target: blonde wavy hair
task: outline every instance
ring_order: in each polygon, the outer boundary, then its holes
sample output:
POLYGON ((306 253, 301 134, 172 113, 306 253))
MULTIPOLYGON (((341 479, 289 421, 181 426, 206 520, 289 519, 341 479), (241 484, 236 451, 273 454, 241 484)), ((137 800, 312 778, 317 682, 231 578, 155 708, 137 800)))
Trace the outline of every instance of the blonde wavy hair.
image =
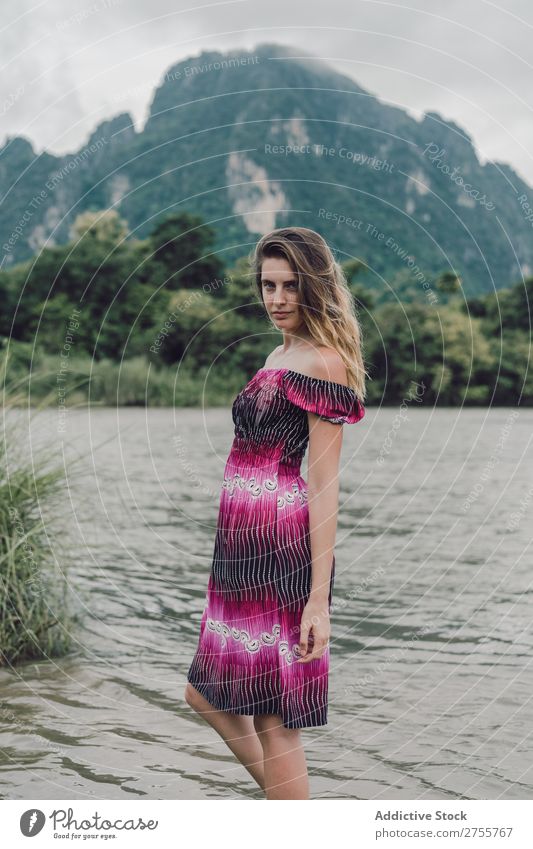
POLYGON ((299 304, 307 330, 316 343, 337 350, 346 367, 348 383, 362 401, 366 397, 365 381, 367 374, 363 363, 361 327, 355 312, 353 299, 341 265, 335 259, 330 248, 321 235, 310 229, 302 227, 278 228, 260 238, 251 257, 252 273, 260 299, 263 304, 261 273, 263 258, 272 256, 285 258, 298 279, 299 287, 299 304))

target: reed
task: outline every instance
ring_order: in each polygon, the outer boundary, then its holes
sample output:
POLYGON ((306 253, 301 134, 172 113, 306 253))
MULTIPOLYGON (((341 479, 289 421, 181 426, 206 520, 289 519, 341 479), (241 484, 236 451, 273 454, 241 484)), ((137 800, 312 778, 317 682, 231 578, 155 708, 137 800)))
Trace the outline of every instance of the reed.
MULTIPOLYGON (((125 406, 156 407, 193 407, 228 406, 250 377, 249 370, 229 364, 214 363, 212 367, 192 368, 188 365, 167 366, 152 362, 144 355, 139 355, 117 362, 110 359, 92 360, 89 356, 73 355, 69 361, 64 387, 70 407, 96 406, 107 407, 125 406)), ((28 344, 10 343, 11 375, 19 377, 22 386, 25 382, 32 404, 43 401, 49 397, 52 404, 57 387, 58 358, 42 352, 33 352, 28 344)), ((27 404, 26 396, 21 395, 22 406, 27 404)))
POLYGON ((26 381, 8 383, 6 376, 6 359, 0 364, 2 416, 0 439, 0 666, 9 666, 29 659, 41 659, 65 654, 70 648, 72 622, 68 609, 68 581, 66 556, 59 559, 58 552, 65 551, 66 536, 63 526, 65 471, 53 458, 51 450, 40 448, 30 452, 25 446, 29 440, 21 438, 43 406, 29 410, 26 381))

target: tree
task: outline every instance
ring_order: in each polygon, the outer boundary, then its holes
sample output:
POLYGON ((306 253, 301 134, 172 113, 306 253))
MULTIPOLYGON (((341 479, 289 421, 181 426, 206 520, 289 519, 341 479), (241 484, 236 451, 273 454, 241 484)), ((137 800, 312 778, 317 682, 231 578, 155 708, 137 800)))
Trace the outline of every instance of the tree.
POLYGON ((147 241, 151 252, 147 270, 153 283, 174 290, 185 288, 194 289, 206 285, 212 286, 216 278, 223 277, 223 263, 211 250, 216 237, 214 230, 203 223, 203 219, 199 216, 186 213, 176 213, 165 218, 156 225, 147 241))
POLYGON ((452 295, 456 294, 462 289, 462 282, 460 276, 454 271, 445 271, 438 276, 435 282, 435 287, 445 294, 452 295))
POLYGON ((517 329, 507 329, 502 337, 494 337, 489 341, 494 361, 493 378, 492 382, 496 383, 496 374, 498 374, 494 399, 496 403, 509 405, 528 404, 533 403, 533 372, 531 350, 531 344, 529 334, 517 329))
POLYGON ((444 306, 437 310, 429 305, 411 304, 387 304, 376 311, 365 335, 365 360, 373 381, 369 382, 370 401, 382 400, 386 403, 401 403, 413 380, 424 385, 423 399, 425 403, 460 404, 467 400, 482 402, 489 400, 494 369, 494 357, 487 340, 483 334, 480 320, 471 319, 451 307, 444 306))
POLYGON ((353 283, 357 276, 368 269, 367 263, 357 258, 352 258, 342 263, 342 268, 348 283, 353 283))
POLYGON ((77 216, 70 230, 70 241, 75 243, 85 238, 104 245, 116 245, 125 240, 128 234, 128 226, 126 221, 120 217, 116 210, 109 209, 102 212, 92 211, 87 211, 77 216))

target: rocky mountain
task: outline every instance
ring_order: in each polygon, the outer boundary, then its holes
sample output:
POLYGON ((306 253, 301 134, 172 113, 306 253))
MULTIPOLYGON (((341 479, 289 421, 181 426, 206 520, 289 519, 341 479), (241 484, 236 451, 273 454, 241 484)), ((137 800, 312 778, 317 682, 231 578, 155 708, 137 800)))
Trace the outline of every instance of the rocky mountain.
POLYGON ((452 270, 461 276, 466 294, 473 295, 506 286, 533 272, 533 191, 508 165, 496 163, 481 165, 471 139, 462 128, 431 111, 418 122, 401 109, 388 105, 312 56, 292 59, 302 51, 265 43, 251 51, 205 52, 169 67, 153 97, 145 127, 137 133, 127 112, 99 125, 80 151, 59 157, 46 153, 36 155, 28 139, 10 138, 0 152, 0 245, 4 268, 31 256, 43 245, 66 242, 75 215, 87 209, 117 208, 136 237, 146 236, 159 218, 181 209, 201 214, 217 231, 217 248, 228 262, 250 250, 259 235, 272 227, 297 224, 319 230, 330 242, 342 261, 355 255, 369 264, 371 285, 387 288, 396 270, 409 271, 423 296, 433 276, 452 270))

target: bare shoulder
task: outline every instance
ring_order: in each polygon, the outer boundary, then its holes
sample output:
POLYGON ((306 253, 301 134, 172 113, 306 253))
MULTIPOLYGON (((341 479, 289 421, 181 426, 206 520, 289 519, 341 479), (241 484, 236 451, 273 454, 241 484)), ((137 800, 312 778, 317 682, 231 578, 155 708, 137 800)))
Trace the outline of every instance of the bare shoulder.
POLYGON ((323 346, 317 348, 312 358, 309 363, 309 373, 312 377, 342 384, 347 385, 347 374, 345 365, 343 359, 335 349, 323 346))
POLYGON ((282 353, 283 345, 279 345, 270 353, 266 359, 265 364, 265 368, 271 366, 275 367, 277 357, 282 353))

